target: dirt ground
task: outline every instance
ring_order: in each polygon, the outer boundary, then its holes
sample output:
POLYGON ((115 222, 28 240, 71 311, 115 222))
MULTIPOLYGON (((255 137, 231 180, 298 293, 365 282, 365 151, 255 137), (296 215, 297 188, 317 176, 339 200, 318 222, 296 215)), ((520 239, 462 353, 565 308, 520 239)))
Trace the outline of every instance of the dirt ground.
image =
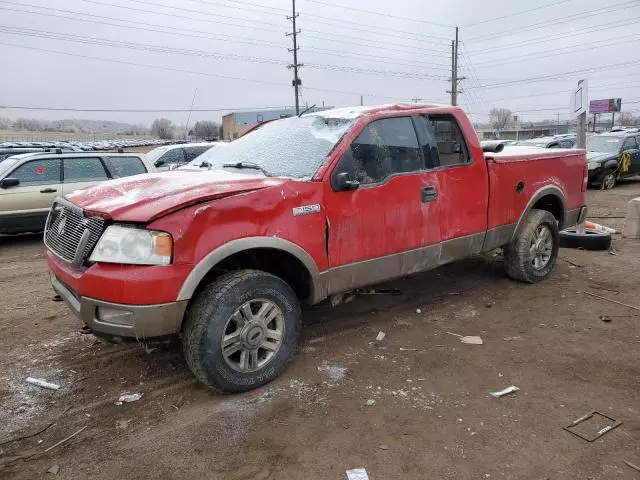
MULTIPOLYGON (((366 468, 371 479, 640 479, 640 473, 625 465, 624 459, 640 466, 640 312, 585 295, 587 291, 639 307, 640 242, 617 237, 613 240, 616 254, 562 249, 553 278, 539 285, 524 285, 505 278, 500 255, 469 259, 426 274, 392 283, 402 292, 398 295, 359 296, 351 303, 334 308, 324 305, 307 310, 298 356, 281 378, 259 390, 229 397, 208 391, 193 380, 176 346, 146 351, 137 345, 107 345, 79 332, 79 324, 62 303, 52 303, 40 237, 0 238, 0 479, 53 478, 46 470, 55 465, 60 479, 345 479, 345 469, 366 468), (595 409, 623 423, 591 444, 562 429, 572 421, 595 409), (57 392, 26 385, 27 376, 44 378, 62 385, 57 392), (141 401, 117 406, 113 403, 122 393, 144 393, 141 401), (467 345, 446 332, 483 337, 484 345, 467 345), (521 391, 496 400, 488 393, 515 384, 521 391), (47 449, 84 427, 78 435, 45 453, 47 449), (380 330, 387 334, 381 342, 374 339, 380 330)), ((589 191, 590 217, 606 225, 621 227, 628 200, 640 194, 640 181, 629 181, 609 192, 589 191)))

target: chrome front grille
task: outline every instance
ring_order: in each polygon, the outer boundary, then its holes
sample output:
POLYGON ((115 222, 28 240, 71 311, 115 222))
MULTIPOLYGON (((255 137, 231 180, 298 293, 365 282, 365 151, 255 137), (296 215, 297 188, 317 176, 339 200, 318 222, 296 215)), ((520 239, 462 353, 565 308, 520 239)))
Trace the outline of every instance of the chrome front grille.
POLYGON ((46 224, 44 238, 45 245, 54 253, 61 258, 69 262, 80 265, 85 261, 98 241, 104 229, 104 219, 96 216, 87 217, 82 209, 62 199, 56 199, 50 211, 46 224))

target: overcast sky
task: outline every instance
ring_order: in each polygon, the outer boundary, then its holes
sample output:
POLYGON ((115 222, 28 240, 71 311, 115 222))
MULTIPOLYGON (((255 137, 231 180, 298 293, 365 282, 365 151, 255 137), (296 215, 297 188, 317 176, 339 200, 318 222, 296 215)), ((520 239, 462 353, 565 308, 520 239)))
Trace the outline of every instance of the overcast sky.
MULTIPOLYGON (((590 99, 622 97, 623 110, 640 112, 640 0, 482 0, 349 0, 297 0, 299 38, 303 103, 343 106, 359 104, 362 94, 366 105, 418 99, 426 102, 449 103, 452 26, 460 26, 460 74, 465 77, 459 102, 475 120, 485 120, 490 107, 507 107, 520 115, 523 120, 569 118, 569 93, 579 78, 589 79, 590 99)), ((292 72, 285 67, 292 62, 291 40, 283 35, 292 28, 285 15, 290 14, 291 1, 283 0, 0 0, 0 116, 53 119, 84 118, 150 123, 156 117, 163 116, 184 124, 188 113, 31 111, 1 108, 5 106, 23 106, 88 109, 189 109, 196 88, 195 109, 250 109, 293 104, 292 72)), ((190 120, 219 119, 224 112, 194 112, 190 120)))

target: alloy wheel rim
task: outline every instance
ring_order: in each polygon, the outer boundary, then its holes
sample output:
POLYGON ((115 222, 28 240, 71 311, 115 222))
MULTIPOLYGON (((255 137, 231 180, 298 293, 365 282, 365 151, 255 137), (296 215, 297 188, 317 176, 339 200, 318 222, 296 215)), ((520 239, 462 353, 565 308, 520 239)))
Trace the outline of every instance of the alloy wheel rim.
POLYGON ((529 253, 530 253, 531 263, 534 269, 539 270, 544 269, 550 262, 553 250, 553 238, 550 229, 545 225, 539 225, 534 233, 530 246, 529 253))
POLYGON ((228 366, 235 370, 243 373, 254 372, 266 366, 276 355, 282 346, 285 330, 285 325, 283 312, 274 302, 264 299, 253 299, 242 304, 227 320, 221 342, 222 355, 228 366))

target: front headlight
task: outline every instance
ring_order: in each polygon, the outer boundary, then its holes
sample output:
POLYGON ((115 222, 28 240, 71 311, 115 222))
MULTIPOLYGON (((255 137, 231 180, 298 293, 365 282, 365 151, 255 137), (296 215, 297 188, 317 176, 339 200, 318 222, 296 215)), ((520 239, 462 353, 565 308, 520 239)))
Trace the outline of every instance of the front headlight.
POLYGON ((593 170, 602 167, 602 166, 601 162, 594 161, 590 161, 589 163, 588 161, 588 170, 593 170))
POLYGON ((105 230, 93 251, 89 260, 95 262, 144 265, 167 265, 171 263, 173 244, 171 235, 167 233, 147 230, 130 226, 118 225, 112 225, 105 230))

